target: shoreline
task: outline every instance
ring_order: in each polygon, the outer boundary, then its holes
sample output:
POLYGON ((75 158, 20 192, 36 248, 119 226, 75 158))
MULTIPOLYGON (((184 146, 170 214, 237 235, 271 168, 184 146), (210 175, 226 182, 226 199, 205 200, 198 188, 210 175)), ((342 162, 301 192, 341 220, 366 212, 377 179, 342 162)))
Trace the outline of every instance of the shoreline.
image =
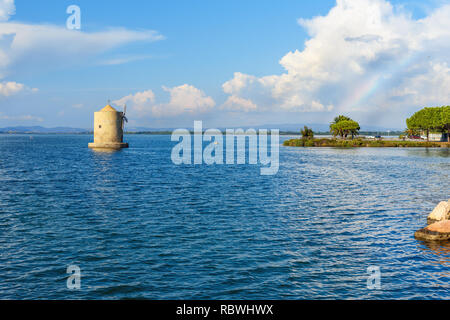
POLYGON ((329 138, 315 138, 313 139, 292 139, 284 141, 283 146, 290 147, 314 147, 318 148, 325 147, 350 148, 399 148, 450 148, 450 143, 446 142, 409 141, 397 140, 371 140, 361 139, 345 140, 329 138))

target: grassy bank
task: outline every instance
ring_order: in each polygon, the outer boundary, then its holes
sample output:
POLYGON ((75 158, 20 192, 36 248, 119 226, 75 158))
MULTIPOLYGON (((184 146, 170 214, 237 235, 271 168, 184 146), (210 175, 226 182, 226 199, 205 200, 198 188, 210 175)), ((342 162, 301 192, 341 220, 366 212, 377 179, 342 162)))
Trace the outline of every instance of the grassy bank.
POLYGON ((360 147, 427 147, 431 148, 450 147, 450 143, 440 142, 412 141, 394 140, 365 140, 361 139, 345 140, 337 139, 321 138, 319 139, 292 139, 284 141, 284 146, 299 147, 339 147, 343 148, 360 147))

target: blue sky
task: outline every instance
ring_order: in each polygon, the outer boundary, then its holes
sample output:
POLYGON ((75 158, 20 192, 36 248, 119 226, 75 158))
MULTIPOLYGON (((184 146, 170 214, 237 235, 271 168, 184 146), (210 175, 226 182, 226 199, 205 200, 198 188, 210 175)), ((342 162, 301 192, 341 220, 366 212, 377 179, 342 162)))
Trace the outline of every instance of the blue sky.
POLYGON ((5 62, 0 64, 0 126, 25 125, 92 127, 93 112, 101 108, 110 98, 119 108, 127 103, 131 126, 172 127, 192 126, 193 120, 204 120, 208 126, 239 126, 286 123, 328 123, 336 114, 347 114, 364 124, 403 129, 405 117, 422 106, 449 104, 449 93, 446 84, 450 77, 446 52, 450 37, 448 29, 449 3, 444 1, 388 1, 380 0, 299 1, 55 1, 0 0, 0 56, 5 62), (74 4, 81 8, 81 31, 66 30, 67 7, 74 4))

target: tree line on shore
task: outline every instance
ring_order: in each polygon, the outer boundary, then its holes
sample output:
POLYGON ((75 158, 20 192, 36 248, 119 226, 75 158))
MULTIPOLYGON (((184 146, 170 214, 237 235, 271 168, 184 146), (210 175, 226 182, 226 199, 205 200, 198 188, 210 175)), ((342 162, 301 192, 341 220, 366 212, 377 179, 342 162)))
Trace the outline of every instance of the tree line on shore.
POLYGON ((406 134, 411 135, 416 135, 422 132, 426 133, 427 141, 429 141, 429 136, 430 132, 448 133, 448 142, 450 142, 450 106, 443 106, 441 107, 427 107, 420 110, 415 113, 409 118, 406 120, 407 126, 406 134))
MULTIPOLYGON (((447 132, 448 142, 450 142, 450 106, 444 106, 440 107, 427 107, 420 110, 415 113, 409 118, 406 120, 407 128, 404 133, 409 137, 426 133, 427 141, 429 141, 429 136, 430 132, 436 132, 443 133, 447 132)), ((359 134, 360 128, 359 123, 344 115, 336 116, 330 126, 330 132, 334 138, 338 136, 345 140, 350 135, 352 139, 359 134)), ((305 126, 301 133, 303 139, 314 139, 314 133, 312 129, 305 126)))

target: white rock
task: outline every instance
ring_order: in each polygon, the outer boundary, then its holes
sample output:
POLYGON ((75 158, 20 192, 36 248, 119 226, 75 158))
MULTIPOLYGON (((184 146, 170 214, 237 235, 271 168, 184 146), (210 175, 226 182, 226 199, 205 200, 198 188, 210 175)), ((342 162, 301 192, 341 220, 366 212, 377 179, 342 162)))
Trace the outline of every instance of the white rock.
POLYGON ((450 202, 441 201, 436 207, 430 214, 427 219, 430 219, 440 221, 445 220, 449 220, 450 216, 450 202))

